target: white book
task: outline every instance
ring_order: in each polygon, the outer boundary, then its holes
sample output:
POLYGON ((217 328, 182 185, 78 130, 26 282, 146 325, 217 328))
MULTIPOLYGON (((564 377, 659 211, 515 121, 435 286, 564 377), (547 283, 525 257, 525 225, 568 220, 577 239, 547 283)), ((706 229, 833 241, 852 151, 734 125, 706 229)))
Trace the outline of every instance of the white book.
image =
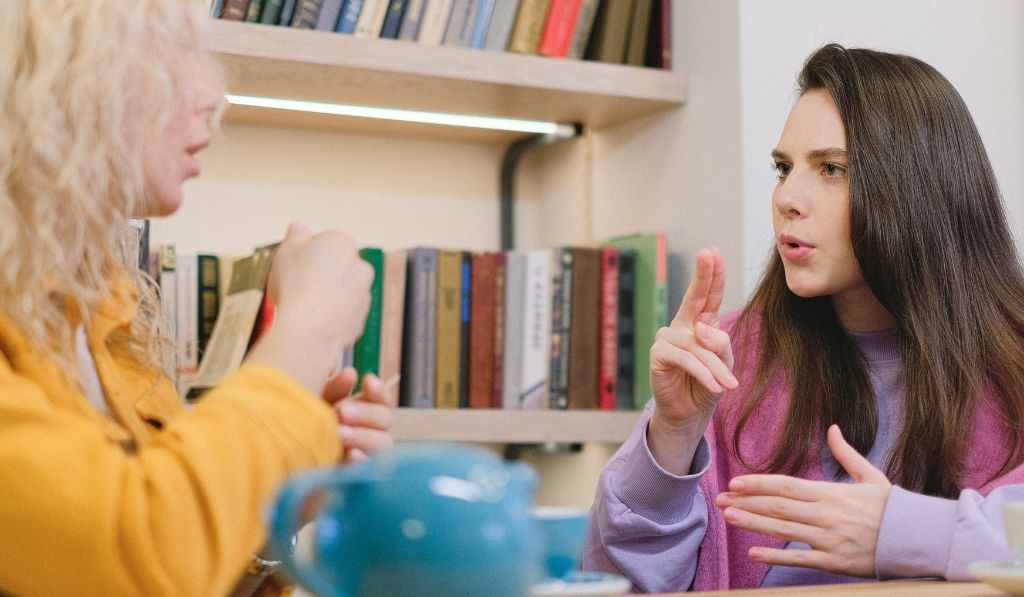
POLYGON ((521 337, 520 358, 519 409, 548 409, 551 344, 551 317, 552 313, 551 272, 552 250, 537 250, 526 252, 522 291, 523 302, 521 327, 518 333, 521 337))
POLYGON ((420 30, 417 42, 429 45, 440 45, 444 37, 452 10, 453 0, 428 0, 421 19, 420 30))
MULTIPOLYGON (((163 329, 163 335, 167 340, 172 341, 177 349, 177 309, 176 258, 174 245, 162 245, 157 248, 159 272, 157 282, 160 289, 160 298, 163 329)), ((171 379, 176 379, 177 375, 176 364, 177 354, 172 362, 168 363, 166 372, 171 379)))
POLYGON ((389 0, 365 0, 356 27, 354 35, 358 37, 379 38, 380 34, 389 6, 389 0))
POLYGON ((199 365, 198 352, 198 308, 198 258, 196 253, 178 251, 176 255, 176 327, 175 336, 178 353, 177 388, 180 396, 185 397, 189 386, 194 378, 199 365))
POLYGON ((505 302, 504 325, 502 407, 508 409, 520 409, 519 399, 521 392, 521 361, 522 355, 525 287, 527 258, 525 253, 517 251, 508 251, 506 255, 505 270, 505 302))

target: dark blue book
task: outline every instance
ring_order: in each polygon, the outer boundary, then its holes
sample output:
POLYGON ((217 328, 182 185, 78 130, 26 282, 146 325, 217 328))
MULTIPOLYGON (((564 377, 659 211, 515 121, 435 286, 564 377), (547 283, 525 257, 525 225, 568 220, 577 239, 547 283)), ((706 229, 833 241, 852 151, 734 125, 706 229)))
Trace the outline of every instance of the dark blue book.
POLYGON ((397 39, 405 12, 408 5, 408 0, 390 0, 385 18, 380 34, 380 38, 391 39, 397 39))
POLYGON ((359 18, 365 0, 345 0, 342 7, 341 13, 335 28, 336 32, 348 34, 354 34, 359 18))
POLYGON ((462 289, 460 311, 460 333, 461 337, 460 348, 460 369, 459 408, 469 408, 470 349, 470 326, 472 279, 472 254, 468 251, 462 251, 462 264, 461 285, 462 289))

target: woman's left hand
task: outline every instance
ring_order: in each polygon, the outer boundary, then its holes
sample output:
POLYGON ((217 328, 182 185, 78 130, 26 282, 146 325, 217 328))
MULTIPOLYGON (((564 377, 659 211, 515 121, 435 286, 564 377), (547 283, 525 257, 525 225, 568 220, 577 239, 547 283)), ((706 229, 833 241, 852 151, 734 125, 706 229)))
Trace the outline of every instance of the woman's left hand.
POLYGON ((879 532, 886 503, 892 487, 886 476, 852 448, 844 439, 838 427, 834 425, 828 429, 828 444, 837 461, 851 476, 853 483, 813 481, 780 475, 747 475, 734 478, 729 485, 730 491, 721 493, 716 499, 716 504, 722 511, 726 522, 738 527, 789 541, 803 542, 811 546, 810 550, 752 547, 748 555, 754 560, 774 565, 813 568, 850 576, 871 577, 876 576, 875 555, 879 532))
POLYGON ((382 382, 376 375, 366 374, 363 379, 360 393, 352 394, 357 378, 356 371, 350 366, 338 372, 331 377, 325 387, 323 398, 334 407, 339 423, 338 432, 343 441, 344 449, 342 462, 361 461, 368 454, 381 449, 391 447, 395 442, 389 433, 393 417, 394 402, 390 397, 391 389, 384 387, 382 382))

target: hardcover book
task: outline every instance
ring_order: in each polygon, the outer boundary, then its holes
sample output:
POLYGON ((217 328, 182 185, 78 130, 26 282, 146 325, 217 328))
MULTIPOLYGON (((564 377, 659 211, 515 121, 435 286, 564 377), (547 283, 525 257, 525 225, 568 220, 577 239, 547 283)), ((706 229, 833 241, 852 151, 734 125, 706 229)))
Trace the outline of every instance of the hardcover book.
POLYGON ((398 39, 413 41, 417 40, 424 10, 426 4, 426 0, 409 0, 399 31, 398 39))
POLYGON ((422 18, 417 42, 429 45, 440 45, 443 41, 449 18, 452 12, 453 0, 428 0, 422 18))
POLYGON ((616 410, 635 410, 637 400, 634 396, 634 372, 635 360, 634 356, 635 334, 634 304, 636 251, 629 249, 622 249, 619 253, 619 283, 618 306, 616 376, 617 374, 616 410))
POLYGON ((480 49, 484 47, 486 40, 489 27, 497 0, 479 0, 479 5, 475 13, 472 26, 470 32, 469 47, 475 49, 480 49))
POLYGON ((537 53, 538 48, 550 5, 552 0, 521 0, 520 6, 508 45, 508 51, 531 54, 537 53))
POLYGON ((461 368, 461 344, 462 332, 461 319, 462 269, 462 252, 453 250, 438 250, 437 271, 436 360, 436 373, 435 406, 439 408, 459 408, 461 368))
POLYGON ((600 3, 593 29, 585 55, 588 59, 621 64, 625 62, 629 31, 635 0, 607 0, 600 3))
POLYGON ((391 39, 397 39, 408 4, 408 0, 390 0, 380 33, 380 38, 391 39))
POLYGON ((601 249, 572 247, 571 322, 569 329, 569 363, 567 396, 569 409, 594 409, 598 407, 598 364, 601 290, 601 249))
POLYGON ((491 408, 493 399, 495 344, 495 295, 496 291, 495 276, 496 253, 482 253, 472 256, 472 281, 470 325, 469 408, 491 408))
POLYGON ((502 398, 502 408, 511 409, 519 409, 521 373, 521 359, 523 339, 522 333, 524 316, 525 300, 526 255, 519 251, 507 251, 505 255, 505 269, 504 294, 505 298, 504 313, 503 381, 502 398))
POLYGON ((463 47, 468 47, 475 11, 479 4, 473 0, 454 0, 442 44, 463 47))
POLYGON ((488 28, 483 49, 495 51, 506 51, 512 29, 516 19, 520 0, 502 0, 495 4, 488 28))
POLYGON ((227 20, 244 21, 248 12, 249 0, 226 0, 224 4, 220 18, 227 20))
POLYGON ((295 15, 290 26, 305 29, 315 29, 324 0, 302 0, 296 5, 295 15))
POLYGON ((583 58, 590 38, 597 13, 600 0, 583 0, 572 35, 572 39, 568 55, 569 58, 578 59, 583 58))
POLYGON ((549 368, 552 300, 551 293, 551 270, 552 250, 536 250, 525 253, 523 284, 523 293, 522 324, 518 331, 521 337, 520 350, 520 375, 518 401, 518 409, 546 409, 549 405, 549 368))
POLYGON ((345 0, 337 23, 336 24, 335 31, 339 33, 350 34, 354 34, 356 29, 364 2, 364 0, 345 0))
POLYGON ((653 0, 635 0, 634 9, 629 30, 625 63, 643 67, 647 48, 653 4, 653 0))
POLYGON ((354 366, 358 373, 360 385, 363 376, 368 373, 380 374, 380 358, 384 264, 384 253, 382 249, 375 247, 367 247, 359 250, 359 256, 372 266, 374 275, 370 290, 371 301, 362 335, 355 343, 354 358, 354 366))
POLYGON ((407 254, 407 271, 405 313, 402 346, 402 382, 399 405, 408 407, 427 408, 434 407, 435 385, 434 369, 436 332, 436 286, 438 250, 430 247, 420 247, 409 250, 407 254))
POLYGON ((568 390, 570 331, 572 315, 571 306, 573 251, 568 246, 555 250, 557 258, 553 271, 551 354, 551 363, 549 407, 553 409, 568 409, 568 390))
POLYGON ((552 0, 549 12, 545 23, 538 50, 539 54, 555 57, 567 57, 572 42, 572 38, 583 0, 552 0))
POLYGON ((262 24, 275 25, 275 26, 279 24, 284 7, 284 0, 266 0, 265 4, 261 13, 259 21, 262 24))
POLYGON ((617 363, 618 341, 618 305, 619 283, 619 250, 613 247, 601 248, 601 268, 600 281, 601 285, 599 330, 598 397, 598 407, 603 410, 615 410, 617 401, 617 363))
POLYGON ((389 0, 365 0, 357 24, 354 34, 358 37, 379 38, 380 34, 389 4, 389 0))
POLYGON ((316 30, 325 31, 334 31, 340 16, 340 12, 342 7, 342 0, 324 0, 315 27, 316 30))

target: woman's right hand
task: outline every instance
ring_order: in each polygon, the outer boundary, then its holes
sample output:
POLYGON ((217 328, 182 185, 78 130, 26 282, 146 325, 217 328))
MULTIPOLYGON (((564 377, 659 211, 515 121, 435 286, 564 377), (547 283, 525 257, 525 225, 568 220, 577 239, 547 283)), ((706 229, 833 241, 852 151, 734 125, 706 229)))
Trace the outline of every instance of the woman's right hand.
POLYGON ((678 311, 669 326, 660 329, 650 353, 651 386, 656 404, 651 420, 648 439, 655 457, 662 466, 677 474, 687 474, 696 447, 709 421, 723 389, 735 389, 739 383, 732 373, 733 357, 729 334, 719 328, 719 310, 724 295, 725 281, 724 261, 718 249, 701 249, 697 254, 695 273, 678 311))

